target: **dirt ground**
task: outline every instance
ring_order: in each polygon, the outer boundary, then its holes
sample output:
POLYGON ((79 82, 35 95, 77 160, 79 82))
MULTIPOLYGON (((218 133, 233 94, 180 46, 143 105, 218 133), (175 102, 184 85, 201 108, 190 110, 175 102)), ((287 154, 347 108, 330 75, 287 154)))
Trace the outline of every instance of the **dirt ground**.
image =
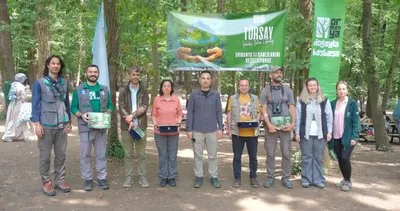
MULTIPOLYGON (((79 139, 76 126, 69 136, 66 162, 67 172, 66 179, 73 189, 70 193, 57 192, 56 197, 47 197, 40 192, 41 184, 38 170, 39 156, 37 142, 17 142, 7 143, 0 141, 0 210, 171 210, 301 210, 400 210, 400 146, 397 139, 393 145, 393 150, 387 153, 374 151, 374 143, 363 143, 358 146, 353 154, 353 191, 348 193, 341 191, 333 185, 341 179, 337 164, 333 162, 327 176, 327 188, 323 190, 314 187, 306 189, 302 188, 300 184, 299 176, 293 176, 294 189, 290 190, 283 188, 279 181, 280 175, 280 154, 278 148, 277 166, 278 174, 276 183, 271 189, 262 188, 254 189, 249 186, 248 174, 249 169, 247 152, 243 156, 242 188, 236 189, 230 187, 233 175, 232 170, 232 151, 230 139, 219 140, 219 176, 223 187, 219 189, 212 188, 207 179, 201 189, 193 189, 193 153, 190 142, 185 136, 181 135, 178 155, 179 169, 179 176, 177 180, 177 187, 158 187, 157 180, 158 156, 152 132, 149 126, 147 144, 148 178, 151 185, 149 188, 141 188, 136 179, 132 188, 124 189, 120 185, 124 177, 123 162, 109 159, 108 168, 108 179, 110 183, 110 190, 104 191, 97 188, 90 192, 83 192, 79 166, 79 139)), ((259 164, 258 177, 262 182, 265 178, 265 159, 264 140, 259 139, 258 158, 259 164)), ((1 121, 0 136, 4 131, 4 121, 1 121)), ((207 172, 207 162, 205 161, 205 172, 207 172)))

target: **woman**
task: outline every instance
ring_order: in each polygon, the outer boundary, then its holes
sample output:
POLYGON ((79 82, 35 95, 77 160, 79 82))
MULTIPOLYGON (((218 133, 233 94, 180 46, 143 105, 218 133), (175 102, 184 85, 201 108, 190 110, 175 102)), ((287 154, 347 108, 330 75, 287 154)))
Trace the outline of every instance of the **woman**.
POLYGON ((347 96, 348 92, 348 84, 344 81, 338 81, 336 85, 336 90, 337 98, 332 102, 333 118, 334 116, 333 127, 333 142, 330 146, 330 148, 333 148, 336 155, 337 156, 340 169, 343 176, 343 180, 335 185, 341 188, 341 190, 347 192, 352 189, 351 176, 351 165, 350 160, 352 152, 354 148, 357 143, 359 137, 360 125, 360 119, 358 113, 358 107, 356 101, 347 96))
POLYGON ((8 106, 5 128, 5 132, 2 138, 3 141, 10 142, 16 140, 24 140, 29 141, 34 140, 34 129, 32 124, 29 120, 31 116, 31 92, 28 84, 28 80, 25 74, 21 73, 16 73, 14 82, 11 85, 9 95, 8 95, 10 102, 8 106))
POLYGON ((177 168, 177 157, 179 133, 179 126, 182 120, 183 114, 179 98, 173 94, 174 92, 172 80, 163 80, 160 85, 159 94, 154 100, 152 112, 152 119, 154 124, 155 140, 159 155, 159 171, 158 175, 160 180, 160 186, 164 187, 168 184, 173 187, 176 186, 177 168), (177 131, 173 132, 160 132, 160 126, 164 126, 177 126, 177 131))
POLYGON ((296 126, 296 141, 300 141, 300 145, 302 157, 302 163, 301 167, 302 171, 301 176, 301 183, 304 188, 308 188, 310 185, 314 185, 321 189, 325 188, 325 178, 323 172, 323 165, 324 151, 326 146, 326 142, 331 140, 332 136, 332 123, 333 119, 332 114, 332 109, 329 100, 325 97, 324 97, 318 81, 314 78, 307 79, 304 87, 296 106, 297 113, 296 126))

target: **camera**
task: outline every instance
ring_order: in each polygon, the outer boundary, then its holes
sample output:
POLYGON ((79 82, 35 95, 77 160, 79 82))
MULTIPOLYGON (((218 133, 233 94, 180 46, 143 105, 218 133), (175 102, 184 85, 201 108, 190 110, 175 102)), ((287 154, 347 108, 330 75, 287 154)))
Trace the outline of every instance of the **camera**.
POLYGON ((282 106, 281 102, 274 102, 272 105, 272 111, 274 115, 279 114, 277 115, 281 114, 282 110, 282 106))

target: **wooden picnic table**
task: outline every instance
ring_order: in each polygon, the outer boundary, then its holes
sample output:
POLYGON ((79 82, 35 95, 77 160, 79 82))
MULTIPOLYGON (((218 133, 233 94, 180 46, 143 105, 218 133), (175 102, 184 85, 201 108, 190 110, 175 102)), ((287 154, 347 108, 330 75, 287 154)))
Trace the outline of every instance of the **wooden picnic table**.
MULTIPOLYGON (((390 142, 391 144, 396 136, 399 140, 400 143, 400 137, 396 122, 395 124, 392 122, 387 125, 391 127, 391 132, 386 134, 390 137, 390 142)), ((361 123, 362 127, 362 128, 367 127, 373 127, 373 123, 369 123, 370 122, 366 123, 361 123)), ((366 137, 367 135, 368 134, 360 133, 360 139, 362 139, 366 141, 368 141, 366 137)))

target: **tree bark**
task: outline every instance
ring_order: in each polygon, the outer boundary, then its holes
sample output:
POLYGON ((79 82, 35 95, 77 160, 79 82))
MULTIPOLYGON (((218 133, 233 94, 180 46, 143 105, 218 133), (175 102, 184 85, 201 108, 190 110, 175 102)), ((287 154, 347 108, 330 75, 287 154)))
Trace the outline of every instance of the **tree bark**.
POLYGON ((387 139, 387 135, 385 127, 385 124, 381 108, 379 105, 379 89, 380 85, 377 77, 377 73, 375 69, 374 54, 374 50, 372 44, 372 36, 371 32, 372 16, 371 0, 363 0, 362 35, 362 42, 364 58, 365 68, 367 70, 368 78, 368 88, 370 91, 370 96, 369 94, 371 104, 372 116, 374 126, 375 136, 375 142, 377 150, 387 151, 390 147, 389 140, 387 139))
POLYGON ((34 73, 32 73, 33 79, 34 80, 38 78, 41 74, 42 70, 39 68, 44 67, 45 61, 50 54, 50 47, 49 43, 50 37, 50 26, 49 28, 50 23, 49 10, 47 9, 47 5, 48 1, 44 1, 36 5, 37 18, 36 19, 35 26, 35 30, 38 44, 36 68, 34 69, 34 73))
POLYGON ((392 88, 393 88, 392 85, 394 77, 394 71, 398 64, 398 60, 400 49, 400 11, 399 9, 396 34, 394 47, 391 64, 388 71, 386 79, 385 88, 382 103, 382 110, 386 110, 388 100, 390 96, 392 88))
MULTIPOLYGON (((192 86, 191 88, 192 82, 192 75, 190 71, 184 71, 183 75, 184 77, 185 91, 186 99, 189 99, 189 94, 191 94, 192 90, 192 86)), ((187 12, 187 0, 181 0, 181 11, 183 12, 187 12)))
POLYGON ((12 53, 12 36, 10 31, 11 29, 11 22, 9 16, 7 0, 0 0, 0 28, 4 29, 0 31, 0 71, 2 78, 2 84, 4 84, 4 81, 9 80, 9 81, 13 81, 13 77, 15 72, 15 68, 14 61, 12 53))
MULTIPOLYGON (((116 9, 116 4, 117 0, 104 0, 104 6, 107 25, 108 32, 107 35, 107 45, 108 43, 107 49, 109 70, 110 84, 110 92, 112 100, 114 105, 116 105, 116 90, 118 89, 117 80, 118 70, 117 72, 118 64, 117 62, 119 50, 119 35, 117 18, 116 9)), ((117 122, 118 118, 117 108, 112 113, 112 117, 111 121, 112 125, 109 131, 109 141, 117 143, 118 139, 114 137, 118 137, 118 124, 117 122)))
POLYGON ((156 22, 153 23, 155 24, 153 27, 153 38, 151 47, 152 51, 152 68, 154 71, 152 86, 151 99, 151 106, 153 103, 153 101, 156 96, 157 96, 159 84, 160 84, 160 72, 159 67, 158 48, 158 43, 157 36, 159 32, 158 23, 156 22))
MULTIPOLYGON (((214 77, 213 83, 214 81, 214 86, 217 91, 221 93, 221 83, 220 85, 221 72, 217 71, 217 73, 216 71, 214 75, 213 79, 214 77)), ((217 13, 224 13, 225 11, 225 0, 218 0, 217 5, 217 13)))

